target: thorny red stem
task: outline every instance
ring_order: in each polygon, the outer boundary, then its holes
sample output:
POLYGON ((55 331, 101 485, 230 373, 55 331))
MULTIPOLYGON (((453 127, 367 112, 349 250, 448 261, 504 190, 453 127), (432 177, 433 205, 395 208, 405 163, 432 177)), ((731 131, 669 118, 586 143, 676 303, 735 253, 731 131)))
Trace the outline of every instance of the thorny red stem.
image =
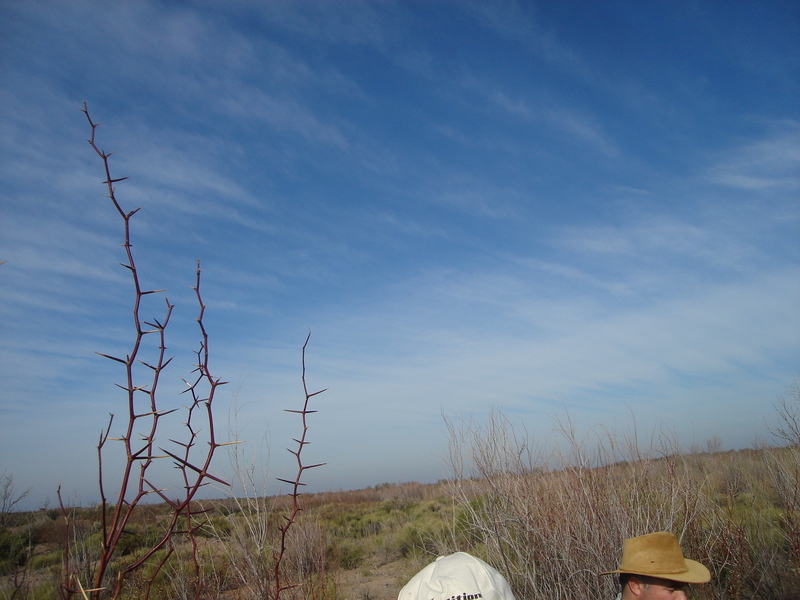
POLYGON ((317 412, 308 408, 311 398, 326 391, 325 389, 309 394, 306 382, 305 352, 311 335, 310 330, 302 347, 302 381, 305 397, 303 407, 300 411, 287 409, 286 412, 301 414, 302 424, 302 434, 299 440, 295 439, 298 445, 297 450, 287 450, 296 457, 297 469, 295 479, 291 481, 282 478, 278 480, 292 485, 292 492, 288 495, 292 496, 292 508, 289 516, 285 517, 286 523, 280 527, 281 536, 278 552, 273 552, 274 566, 273 564, 274 587, 273 600, 279 600, 282 592, 294 588, 298 584, 282 584, 281 579, 281 565, 287 546, 287 536, 290 529, 296 522, 299 513, 302 509, 300 502, 300 487, 307 485, 301 481, 303 473, 307 470, 322 466, 327 463, 322 463, 311 465, 304 465, 302 459, 303 448, 309 443, 306 439, 308 430, 308 415, 317 412))
MULTIPOLYGON (((226 484, 208 473, 217 444, 214 435, 212 404, 216 388, 224 383, 212 376, 208 369, 208 337, 203 321, 205 308, 200 293, 200 268, 197 264, 195 291, 200 310, 197 321, 201 332, 201 345, 197 353, 196 380, 187 386, 192 398, 186 425, 189 433, 189 442, 176 442, 185 449, 182 458, 163 450, 168 456, 172 456, 183 477, 184 490, 182 499, 171 500, 145 477, 148 469, 158 457, 154 452, 159 419, 173 411, 158 411, 156 394, 161 374, 172 359, 166 357, 167 347, 165 333, 174 307, 166 300, 166 315, 161 322, 143 323, 152 329, 143 329, 140 311, 143 297, 164 290, 142 290, 132 250, 130 220, 139 209, 125 212, 115 196, 115 184, 127 178, 112 178, 108 159, 112 155, 101 150, 95 143, 96 124, 92 121, 85 102, 82 111, 89 122, 91 133, 89 144, 103 161, 109 198, 124 221, 124 244, 127 262, 121 265, 130 271, 135 292, 133 314, 136 335, 130 352, 124 359, 103 355, 126 366, 126 385, 120 387, 127 392, 128 420, 125 433, 120 439, 125 447, 126 461, 113 514, 109 519, 108 503, 103 484, 102 452, 110 433, 113 415, 97 446, 103 544, 94 575, 94 589, 89 593, 92 600, 99 600, 108 567, 134 510, 145 496, 155 492, 173 509, 163 537, 137 561, 120 570, 112 594, 115 599, 120 596, 125 578, 162 548, 167 548, 167 552, 157 566, 148 583, 145 598, 149 597, 150 587, 172 551, 172 537, 182 516, 187 519, 186 533, 194 545, 194 533, 199 525, 193 525, 194 514, 191 502, 200 488, 210 479, 226 484), (206 408, 206 423, 209 433, 208 447, 201 468, 195 467, 190 459, 199 432, 192 423, 194 408, 203 403, 206 408), (153 365, 138 359, 145 335, 157 333, 159 338, 157 359, 153 365), (152 370, 150 386, 135 386, 135 366, 137 362, 152 370), (140 447, 134 448, 133 440, 140 420, 150 418, 140 447), (134 475, 134 464, 139 461, 138 485, 133 498, 127 499, 134 475), (136 400, 142 392, 149 400, 146 412, 137 413, 136 400), (207 386, 207 396, 200 393, 200 386, 207 386)), ((66 600, 78 593, 69 564, 68 552, 65 553, 62 595, 66 600)), ((201 590, 199 584, 195 589, 198 598, 201 590)), ((59 494, 62 512, 67 515, 59 494)))

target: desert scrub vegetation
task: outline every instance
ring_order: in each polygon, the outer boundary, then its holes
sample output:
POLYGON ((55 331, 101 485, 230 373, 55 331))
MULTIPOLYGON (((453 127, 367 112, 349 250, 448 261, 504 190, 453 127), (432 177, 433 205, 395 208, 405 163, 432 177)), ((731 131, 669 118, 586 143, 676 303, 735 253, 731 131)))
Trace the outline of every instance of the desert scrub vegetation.
MULTIPOLYGON (((657 435, 634 449, 630 441, 605 434, 586 435, 570 452, 545 453, 516 438, 508 422, 497 416, 479 431, 503 442, 482 458, 495 460, 476 464, 476 471, 433 484, 384 484, 360 490, 307 494, 288 547, 285 577, 304 584, 285 593, 296 598, 394 600, 405 581, 437 555, 463 550, 487 560, 507 576, 519 600, 614 597, 614 579, 595 574, 616 567, 623 537, 666 528, 680 536, 685 553, 709 566, 713 577, 709 584, 693 587, 693 599, 741 598, 787 600, 798 597, 797 510, 799 464, 796 446, 780 446, 722 452, 673 453, 669 436, 657 435), (384 566, 398 565, 381 593, 363 590, 384 566), (622 443, 630 457, 613 456, 615 462, 598 466, 592 463, 608 457, 609 444, 622 443), (501 457, 501 469, 491 471, 501 457), (565 463, 553 464, 554 456, 565 463)), ((270 556, 279 541, 279 526, 292 513, 292 498, 285 495, 245 499, 229 497, 197 503, 206 520, 196 532, 203 585, 223 599, 240 600, 269 597, 270 556), (251 510, 259 510, 262 517, 254 520, 251 510), (250 529, 259 525, 258 537, 250 529)), ((53 598, 60 571, 51 554, 59 552, 53 526, 63 518, 45 510, 16 514, 10 532, 30 532, 35 541, 30 554, 42 562, 28 561, 28 579, 37 582, 39 592, 10 595, 11 575, 4 576, 1 598, 53 598)), ((180 545, 153 585, 161 599, 190 598, 195 576, 189 544, 180 545)), ((170 510, 166 505, 141 506, 130 525, 143 539, 170 510)), ((74 509, 73 519, 91 536, 97 529, 97 508, 74 509)), ((131 560, 141 550, 130 545, 131 560)))
MULTIPOLYGON (((342 599, 350 597, 340 583, 340 573, 354 570, 360 579, 368 579, 376 565, 398 562, 408 566, 403 570, 409 577, 431 556, 444 551, 446 534, 452 521, 454 505, 445 484, 409 484, 384 484, 363 490, 307 494, 303 496, 303 510, 288 534, 287 548, 282 565, 284 580, 297 585, 283 592, 283 597, 309 600, 342 599)), ((241 600, 271 598, 274 593, 273 553, 280 543, 281 528, 293 511, 293 499, 286 495, 245 499, 232 497, 197 501, 196 511, 205 515, 204 523, 196 531, 197 563, 201 565, 200 577, 207 597, 241 600), (255 505, 263 518, 253 519, 255 505), (245 503, 252 503, 253 509, 242 508, 245 503), (253 527, 261 527, 256 536, 253 527)), ((31 531, 35 540, 33 558, 27 564, 28 587, 13 594, 11 575, 2 578, 0 599, 58 597, 61 553, 58 528, 63 528, 63 516, 46 510, 16 514, 18 524, 13 531, 31 531)), ((152 597, 163 599, 193 598, 196 576, 191 544, 176 540, 172 559, 156 573, 153 560, 133 574, 125 592, 131 594, 149 583, 152 597)), ((132 534, 123 553, 119 553, 111 570, 115 572, 148 550, 150 542, 160 531, 159 520, 169 518, 170 508, 167 504, 140 505, 128 524, 132 534)), ((70 508, 75 530, 85 546, 96 544, 101 540, 97 507, 70 508)))
MULTIPOLYGON (((800 555, 797 551, 800 458, 797 444, 753 450, 681 453, 672 435, 656 432, 646 441, 634 435, 618 435, 599 427, 580 436, 567 416, 556 423, 555 436, 538 447, 526 436, 520 436, 502 414, 494 414, 486 425, 451 423, 452 459, 456 473, 452 492, 466 510, 463 516, 481 548, 483 558, 507 574, 515 593, 526 600, 613 597, 616 590, 614 578, 598 578, 596 574, 616 567, 622 539, 660 530, 670 530, 680 537, 685 554, 706 564, 712 572, 712 581, 693 590, 694 599, 758 598, 784 600, 800 597, 800 555), (465 464, 473 465, 469 474, 465 464)), ((784 403, 781 414, 795 424, 798 412, 786 413, 800 404, 796 391, 791 403, 784 403)))

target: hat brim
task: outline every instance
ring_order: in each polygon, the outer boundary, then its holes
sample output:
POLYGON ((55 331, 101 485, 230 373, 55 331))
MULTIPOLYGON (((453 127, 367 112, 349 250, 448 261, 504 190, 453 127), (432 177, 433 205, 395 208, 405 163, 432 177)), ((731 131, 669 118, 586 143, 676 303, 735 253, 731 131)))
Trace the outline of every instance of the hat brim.
POLYGON ((689 559, 684 559, 687 567, 687 571, 679 573, 661 573, 624 570, 619 569, 598 574, 601 575, 619 574, 623 573, 652 577, 685 583, 707 583, 711 578, 709 570, 702 564, 696 561, 689 559))

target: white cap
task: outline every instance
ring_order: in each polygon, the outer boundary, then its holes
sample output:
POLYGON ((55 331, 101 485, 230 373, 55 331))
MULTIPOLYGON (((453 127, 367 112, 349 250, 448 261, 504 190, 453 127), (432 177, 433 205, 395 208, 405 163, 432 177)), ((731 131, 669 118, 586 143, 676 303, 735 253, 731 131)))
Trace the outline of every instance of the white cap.
POLYGON ((458 552, 451 555, 438 558, 415 575, 403 588, 399 593, 398 600, 515 600, 510 586, 500 573, 483 561, 464 552, 458 552))

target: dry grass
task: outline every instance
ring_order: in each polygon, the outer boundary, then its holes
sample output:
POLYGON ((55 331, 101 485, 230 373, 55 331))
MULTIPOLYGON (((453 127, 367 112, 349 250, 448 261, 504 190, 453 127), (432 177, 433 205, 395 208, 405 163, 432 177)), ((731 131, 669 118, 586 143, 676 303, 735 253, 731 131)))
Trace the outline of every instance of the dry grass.
POLYGON ((664 529, 680 536, 685 553, 709 566, 714 576, 712 582, 696 589, 693 597, 704 599, 767 598, 788 600, 799 596, 797 537, 800 512, 799 459, 797 447, 730 452, 681 454, 670 435, 655 435, 646 444, 632 436, 618 436, 601 429, 579 438, 569 422, 558 424, 557 433, 561 439, 545 447, 567 449, 549 453, 534 448, 528 438, 518 437, 502 415, 495 415, 485 427, 464 426, 452 436, 454 464, 461 475, 454 483, 453 492, 465 509, 463 516, 484 558, 507 574, 518 596, 526 600, 612 597, 616 591, 614 577, 597 577, 597 573, 616 568, 622 539, 664 529), (467 478, 462 465, 473 463, 476 477, 467 478))

